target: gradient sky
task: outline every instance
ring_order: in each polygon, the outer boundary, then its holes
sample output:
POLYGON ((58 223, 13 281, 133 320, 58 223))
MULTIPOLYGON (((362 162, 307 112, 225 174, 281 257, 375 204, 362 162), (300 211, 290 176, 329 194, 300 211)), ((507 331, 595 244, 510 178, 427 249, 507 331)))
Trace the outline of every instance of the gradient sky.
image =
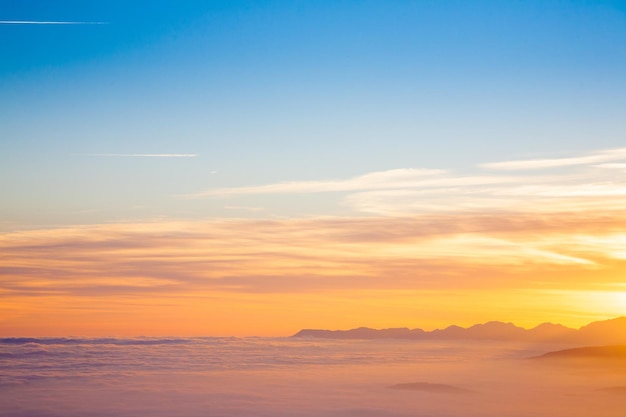
POLYGON ((619 1, 109 1, 0 1, 0 319, 0 335, 286 335, 305 327, 438 327, 497 319, 529 326, 550 320, 573 326, 626 313, 626 3, 619 1))

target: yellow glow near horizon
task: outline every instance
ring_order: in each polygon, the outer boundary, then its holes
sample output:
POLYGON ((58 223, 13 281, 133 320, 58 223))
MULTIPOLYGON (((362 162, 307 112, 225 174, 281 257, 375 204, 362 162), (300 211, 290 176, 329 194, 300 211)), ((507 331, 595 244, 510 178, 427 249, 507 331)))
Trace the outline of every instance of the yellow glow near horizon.
POLYGON ((489 290, 444 291, 440 290, 374 290, 318 292, 303 294, 255 294, 215 292, 179 294, 138 298, 113 296, 65 297, 47 297, 43 300, 29 299, 14 300, 13 305, 6 305, 1 309, 0 328, 5 336, 135 336, 139 335, 152 336, 288 336, 303 328, 349 329, 364 326, 376 328, 405 327, 430 330, 455 324, 464 327, 493 320, 512 322, 521 327, 531 328, 548 321, 574 328, 578 328, 593 321, 613 318, 624 314, 625 293, 619 292, 597 291, 529 291, 514 289, 493 289, 489 290))
POLYGON ((610 315, 617 316, 626 315, 626 292, 612 291, 607 291, 605 292, 593 292, 587 295, 591 302, 590 310, 594 311, 603 312, 610 315))
POLYGON ((617 216, 610 225, 603 219, 555 217, 547 219, 471 216, 408 218, 315 219, 256 221, 244 220, 102 225, 17 232, 0 236, 4 272, 1 278, 0 335, 252 335, 287 336, 302 328, 404 327, 437 328, 455 324, 466 326, 492 320, 509 321, 528 329, 548 320, 572 327, 625 314, 626 292, 623 283, 626 261, 614 255, 624 243, 615 231, 623 220, 617 216), (568 234, 574 222, 580 230, 568 234))
POLYGON ((602 318, 606 318, 622 316, 626 316, 626 292, 618 289, 612 290, 567 290, 545 291, 559 301, 560 308, 572 311, 576 309, 588 312, 590 316, 596 316, 602 318))

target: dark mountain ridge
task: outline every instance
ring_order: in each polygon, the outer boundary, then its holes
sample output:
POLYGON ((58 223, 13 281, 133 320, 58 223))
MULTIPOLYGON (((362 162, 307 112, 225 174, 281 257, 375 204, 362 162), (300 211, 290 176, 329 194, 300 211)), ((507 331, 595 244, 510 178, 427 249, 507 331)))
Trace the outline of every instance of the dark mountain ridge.
POLYGON ((414 329, 404 328, 375 329, 364 327, 348 330, 303 329, 291 337, 306 337, 336 339, 400 339, 423 340, 494 340, 567 343, 583 343, 592 342, 597 344, 626 343, 626 317, 619 317, 614 319, 593 322, 578 329, 569 328, 558 324, 544 323, 531 329, 525 329, 510 323, 495 321, 474 325, 468 328, 453 325, 446 328, 427 331, 418 328, 414 329))

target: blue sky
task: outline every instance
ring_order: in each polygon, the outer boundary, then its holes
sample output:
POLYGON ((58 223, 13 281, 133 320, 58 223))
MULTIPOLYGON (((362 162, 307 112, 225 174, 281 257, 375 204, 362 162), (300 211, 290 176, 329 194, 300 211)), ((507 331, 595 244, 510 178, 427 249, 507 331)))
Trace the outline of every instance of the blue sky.
POLYGON ((478 164, 518 159, 568 157, 624 146, 626 100, 626 6, 618 1, 235 1, 65 2, 1 1, 0 21, 99 22, 106 24, 57 25, 0 23, 0 180, 2 228, 107 222, 131 219, 271 216, 358 215, 332 193, 264 195, 256 194, 225 198, 182 198, 211 190, 298 181, 340 180, 393 169, 439 169, 475 175, 478 164), (195 157, 113 156, 142 154, 191 154, 195 157))
POLYGON ((531 327, 548 320, 574 326, 622 315, 626 310, 626 70, 626 3, 605 1, 356 1, 0 1, 0 300, 0 335, 288 335, 300 328, 403 327, 427 328, 501 320, 531 327))

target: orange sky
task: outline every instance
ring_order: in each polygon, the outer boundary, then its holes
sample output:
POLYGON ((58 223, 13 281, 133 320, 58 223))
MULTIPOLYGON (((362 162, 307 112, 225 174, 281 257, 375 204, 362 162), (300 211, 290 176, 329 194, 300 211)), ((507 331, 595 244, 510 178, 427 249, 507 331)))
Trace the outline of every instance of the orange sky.
POLYGON ((290 335, 302 328, 407 327, 433 328, 500 320, 528 327, 550 320, 574 327, 626 314, 626 145, 625 2, 295 1, 216 1, 76 2, 44 8, 43 2, 3 1, 1 10, 0 125, 0 336, 102 335, 290 335))
POLYGON ((626 265, 624 219, 619 212, 608 211, 591 214, 585 212, 501 213, 481 214, 471 213, 429 214, 401 217, 321 218, 261 220, 170 221, 96 225, 7 232, 0 239, 2 258, 0 335, 290 335, 301 328, 402 327, 436 328, 452 324, 469 325, 490 320, 512 321, 528 328, 547 320, 577 327, 597 319, 611 318, 626 313, 626 289, 623 278, 626 265))

